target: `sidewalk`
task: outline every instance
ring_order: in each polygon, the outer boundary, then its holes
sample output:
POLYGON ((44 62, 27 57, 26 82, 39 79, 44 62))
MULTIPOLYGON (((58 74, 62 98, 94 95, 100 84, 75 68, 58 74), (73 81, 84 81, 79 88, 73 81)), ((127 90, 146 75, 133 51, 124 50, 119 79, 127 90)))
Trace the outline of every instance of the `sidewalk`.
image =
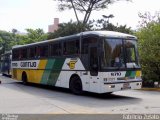
POLYGON ((6 84, 11 83, 18 82, 20 81, 17 81, 9 77, 3 76, 0 74, 0 86, 2 84, 6 84))
POLYGON ((150 91, 160 91, 160 88, 142 88, 138 90, 150 91))

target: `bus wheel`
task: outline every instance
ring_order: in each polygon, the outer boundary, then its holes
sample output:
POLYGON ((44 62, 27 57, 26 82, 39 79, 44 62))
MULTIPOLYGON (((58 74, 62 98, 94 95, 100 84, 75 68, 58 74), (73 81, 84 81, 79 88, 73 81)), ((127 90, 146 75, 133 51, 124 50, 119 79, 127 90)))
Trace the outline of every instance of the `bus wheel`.
POLYGON ((109 96, 113 93, 112 92, 108 92, 106 93, 101 94, 105 96, 109 96))
POLYGON ((23 72, 22 75, 22 81, 24 85, 27 85, 27 76, 26 72, 23 72))
POLYGON ((82 84, 81 80, 78 76, 74 75, 76 76, 71 77, 69 87, 72 92, 73 93, 77 95, 81 95, 83 92, 82 88, 82 84))

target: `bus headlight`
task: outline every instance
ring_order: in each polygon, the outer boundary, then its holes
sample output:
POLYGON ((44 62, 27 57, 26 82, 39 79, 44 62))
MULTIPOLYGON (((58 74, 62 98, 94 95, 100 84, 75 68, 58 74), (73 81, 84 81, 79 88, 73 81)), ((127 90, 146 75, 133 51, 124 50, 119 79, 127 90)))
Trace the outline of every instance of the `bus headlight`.
POLYGON ((115 88, 115 85, 109 85, 109 88, 115 88))

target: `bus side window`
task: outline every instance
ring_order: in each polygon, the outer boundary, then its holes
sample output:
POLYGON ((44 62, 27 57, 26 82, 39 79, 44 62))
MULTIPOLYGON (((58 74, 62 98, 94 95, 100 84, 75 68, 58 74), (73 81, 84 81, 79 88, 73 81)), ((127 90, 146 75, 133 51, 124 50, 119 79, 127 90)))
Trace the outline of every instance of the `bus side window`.
POLYGON ((21 54, 21 58, 24 59, 28 58, 27 54, 28 56, 27 51, 27 49, 25 47, 23 50, 22 48, 21 54))
POLYGON ((61 56, 61 44, 59 43, 54 43, 56 44, 52 44, 51 47, 51 56, 61 56))
POLYGON ((97 47, 90 47, 90 65, 91 73, 92 75, 96 75, 98 74, 97 70, 98 72, 98 56, 97 58, 98 54, 97 51, 97 47))
POLYGON ((13 60, 17 60, 19 57, 19 52, 17 50, 13 50, 12 58, 13 60))
POLYGON ((35 58, 36 54, 36 47, 33 47, 29 48, 29 58, 32 59, 30 58, 35 58))
POLYGON ((76 40, 76 47, 75 45, 76 49, 76 54, 80 54, 80 49, 79 40, 76 40))
POLYGON ((63 45, 63 55, 67 55, 66 46, 66 42, 64 42, 63 45))
POLYGON ((40 58, 40 47, 38 45, 35 50, 35 56, 36 58, 40 58))
POLYGON ((22 51, 20 49, 18 52, 18 59, 22 59, 22 51))
POLYGON ((63 54, 66 55, 75 55, 79 54, 79 48, 80 50, 79 44, 79 40, 77 39, 76 41, 75 39, 73 40, 67 41, 63 43, 63 54))
POLYGON ((95 43, 96 45, 97 41, 97 38, 95 37, 84 37, 82 40, 82 54, 88 54, 88 50, 89 44, 94 44, 95 43))
POLYGON ((97 37, 91 36, 84 36, 82 39, 82 53, 81 58, 82 56, 82 61, 84 65, 86 68, 87 69, 91 68, 88 66, 90 66, 89 62, 90 64, 89 59, 89 45, 92 44, 97 44, 97 37))
POLYGON ((40 57, 48 57, 48 45, 43 45, 45 46, 40 46, 40 57))

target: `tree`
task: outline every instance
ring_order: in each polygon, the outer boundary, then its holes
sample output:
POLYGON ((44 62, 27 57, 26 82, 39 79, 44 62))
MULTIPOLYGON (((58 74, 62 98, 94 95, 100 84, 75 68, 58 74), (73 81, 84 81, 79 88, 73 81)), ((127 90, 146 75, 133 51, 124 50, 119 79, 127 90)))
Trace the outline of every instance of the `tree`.
POLYGON ((155 15, 151 15, 151 13, 149 12, 145 12, 144 14, 140 13, 138 15, 141 19, 141 21, 139 21, 139 27, 140 29, 143 28, 147 27, 150 23, 156 23, 154 22, 159 23, 160 23, 160 12, 156 12, 155 15))
POLYGON ((0 52, 2 55, 5 51, 9 51, 11 48, 12 47, 10 43, 12 42, 10 41, 14 41, 14 37, 13 37, 12 33, 4 31, 0 31, 0 48, 1 48, 0 52))
POLYGON ((12 33, 15 34, 19 31, 16 29, 12 29, 12 33))
POLYGON ((81 23, 78 24, 77 22, 69 21, 71 22, 59 24, 58 30, 57 30, 53 33, 48 33, 48 39, 54 39, 52 38, 62 37, 75 34, 80 32, 83 31, 91 30, 92 25, 89 23, 85 25, 84 25, 81 23))
POLYGON ((54 39, 52 38, 62 37, 75 34, 78 33, 82 32, 80 31, 85 31, 100 30, 107 30, 120 32, 127 33, 133 33, 133 32, 130 27, 128 29, 126 25, 120 25, 120 27, 117 23, 117 26, 113 25, 112 23, 108 23, 108 17, 107 19, 106 17, 107 20, 103 19, 97 20, 90 20, 85 26, 83 23, 79 23, 79 24, 76 22, 71 21, 67 23, 65 23, 59 24, 59 26, 58 30, 57 30, 53 33, 48 33, 48 39, 54 39))
POLYGON ((93 20, 92 24, 94 25, 92 26, 96 26, 91 29, 98 30, 104 30, 115 31, 124 33, 133 34, 133 30, 131 30, 131 27, 127 27, 126 25, 118 25, 118 22, 117 25, 115 25, 109 22, 109 19, 115 17, 111 14, 107 16, 105 15, 101 15, 104 17, 101 19, 96 20, 98 21, 93 20))
POLYGON ((25 44, 27 44, 35 42, 42 41, 47 39, 47 33, 46 35, 42 29, 34 29, 36 30, 30 29, 26 29, 27 33, 27 39, 25 40, 25 44))
POLYGON ((126 25, 118 25, 117 23, 116 27, 114 24, 110 23, 109 22, 106 26, 105 24, 101 30, 104 30, 115 31, 124 33, 133 34, 133 30, 131 30, 131 27, 127 27, 126 25))
MULTIPOLYGON (((92 11, 96 11, 101 10, 107 8, 109 4, 112 4, 118 1, 122 1, 120 0, 56 0, 54 1, 58 1, 58 7, 60 11, 63 11, 67 9, 73 9, 75 15, 78 23, 80 23, 80 20, 78 16, 78 12, 84 13, 84 16, 82 22, 83 24, 87 24, 87 23, 89 20, 90 16, 92 12, 92 11)), ((127 1, 131 1, 129 0, 124 0, 127 1)))
POLYGON ((18 34, 17 31, 19 30, 13 29, 12 32, 2 31, 0 29, 0 54, 2 54, 12 49, 12 46, 16 45, 20 45, 27 44, 40 41, 48 39, 47 38, 48 34, 44 33, 45 32, 41 29, 34 29, 36 30, 30 29, 26 29, 27 33, 25 34, 18 34))
POLYGON ((102 18, 107 18, 107 20, 108 18, 107 23, 109 23, 109 19, 115 17, 113 16, 115 15, 111 14, 107 16, 105 15, 101 15, 104 17, 102 18))
POLYGON ((139 14, 141 19, 142 19, 140 23, 140 27, 136 34, 138 36, 139 40, 139 49, 141 61, 143 77, 145 81, 146 80, 160 81, 160 19, 159 14, 154 15, 156 16, 151 16, 151 14, 150 13, 146 13, 144 14, 139 14))
POLYGON ((14 33, 13 29, 12 32, 13 39, 10 41, 10 46, 19 45, 28 44, 36 42, 42 41, 47 39, 48 34, 44 33, 45 32, 41 29, 38 29, 40 28, 33 30, 35 29, 29 29, 31 28, 26 29, 27 33, 26 34, 16 33, 18 32, 14 33))

